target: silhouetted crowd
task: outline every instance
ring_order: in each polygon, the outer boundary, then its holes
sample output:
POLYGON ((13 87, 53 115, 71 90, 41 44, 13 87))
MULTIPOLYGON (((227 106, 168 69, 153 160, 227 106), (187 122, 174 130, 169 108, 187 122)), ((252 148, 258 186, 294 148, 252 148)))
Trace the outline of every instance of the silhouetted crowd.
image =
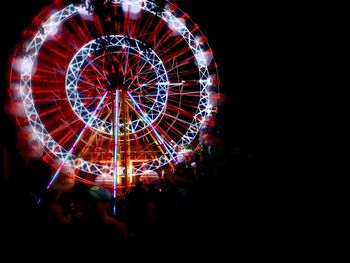
POLYGON ((47 259, 47 255, 51 258, 64 260, 73 257, 89 261, 96 256, 101 259, 110 258, 126 258, 130 260, 156 261, 165 259, 162 255, 166 255, 172 259, 182 260, 183 256, 196 258, 212 253, 213 229, 208 214, 212 214, 214 209, 204 202, 208 199, 209 190, 207 185, 196 174, 194 166, 187 162, 183 162, 175 166, 170 176, 165 176, 159 181, 137 181, 127 193, 118 193, 117 201, 113 198, 110 189, 96 185, 88 185, 77 182, 71 191, 61 192, 53 189, 40 195, 36 189, 38 182, 30 182, 34 179, 39 181, 40 176, 34 176, 23 181, 12 180, 8 181, 2 198, 3 202, 2 208, 4 212, 3 218, 4 232, 2 238, 6 241, 4 247, 8 258, 14 260, 21 254, 10 252, 12 248, 21 251, 28 251, 27 258, 32 258, 37 261, 47 259), (204 248, 198 255, 197 246, 204 248))

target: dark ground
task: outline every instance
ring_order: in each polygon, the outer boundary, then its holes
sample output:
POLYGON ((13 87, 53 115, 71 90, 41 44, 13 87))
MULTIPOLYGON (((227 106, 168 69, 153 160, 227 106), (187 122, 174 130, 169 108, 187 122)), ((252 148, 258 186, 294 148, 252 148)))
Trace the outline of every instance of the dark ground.
MULTIPOLYGON (((223 156, 217 159, 218 172, 213 184, 217 186, 209 198, 205 198, 196 217, 204 219, 201 224, 183 238, 199 244, 203 249, 195 250, 198 256, 206 257, 205 250, 227 259, 217 262, 232 262, 239 257, 277 260, 283 262, 290 258, 309 259, 344 256, 348 259, 349 213, 350 189, 348 161, 349 135, 348 117, 350 104, 348 50, 346 20, 348 16, 345 7, 324 1, 305 1, 301 4, 276 2, 267 4, 260 1, 250 1, 243 4, 232 3, 232 7, 228 7, 227 1, 216 1, 214 6, 202 4, 209 1, 193 0, 180 5, 200 26, 214 50, 222 81, 222 91, 226 96, 226 102, 222 108, 222 130, 225 140, 223 156), (238 146, 242 153, 237 155, 232 152, 238 146)), ((5 40, 1 40, 1 81, 5 84, 6 60, 14 44, 20 41, 21 32, 45 1, 8 1, 10 18, 1 17, 2 32, 5 40)), ((14 155, 14 135, 11 131, 3 137, 2 145, 9 147, 14 155)), ((2 117, 5 128, 11 130, 6 117, 2 117)), ((1 98, 3 102, 5 85, 2 85, 1 98)))

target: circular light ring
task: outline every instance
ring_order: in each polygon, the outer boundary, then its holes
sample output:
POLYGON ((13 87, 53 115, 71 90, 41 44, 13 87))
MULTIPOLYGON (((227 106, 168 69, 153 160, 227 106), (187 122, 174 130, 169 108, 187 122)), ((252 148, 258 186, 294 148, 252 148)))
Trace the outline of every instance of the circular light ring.
MULTIPOLYGON (((81 120, 86 124, 92 118, 91 127, 100 132, 103 132, 112 135, 112 123, 100 118, 92 116, 92 110, 87 108, 81 100, 81 95, 77 87, 83 69, 89 64, 94 62, 90 60, 91 55, 102 51, 106 49, 108 53, 106 55, 113 53, 112 49, 123 47, 129 54, 139 55, 144 61, 150 65, 156 75, 156 82, 155 93, 146 95, 154 97, 154 101, 153 105, 147 107, 148 111, 145 113, 150 121, 146 123, 139 118, 126 123, 126 129, 127 133, 134 133, 146 128, 147 126, 152 124, 160 115, 164 109, 166 104, 168 91, 168 78, 163 63, 153 50, 148 49, 142 42, 125 36, 114 35, 108 37, 108 45, 105 47, 98 42, 107 39, 107 37, 102 37, 99 39, 91 41, 81 48, 73 58, 69 65, 66 77, 66 92, 70 103, 74 111, 81 120)), ((131 83, 128 88, 132 96, 135 90, 130 89, 131 83)), ((145 86, 149 86, 146 84, 138 86, 137 89, 141 89, 145 86)), ((119 123, 119 127, 123 127, 122 119, 119 123)))

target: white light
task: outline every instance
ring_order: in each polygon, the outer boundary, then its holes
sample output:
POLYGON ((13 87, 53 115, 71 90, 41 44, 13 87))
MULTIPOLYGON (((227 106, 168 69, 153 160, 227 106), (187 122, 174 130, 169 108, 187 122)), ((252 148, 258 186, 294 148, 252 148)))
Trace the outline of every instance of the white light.
MULTIPOLYGON (((64 163, 62 168, 61 168, 60 172, 65 175, 73 175, 74 173, 74 169, 70 164, 66 163, 64 163)), ((58 159, 57 158, 54 162, 53 166, 56 171, 62 164, 62 160, 58 159)))
POLYGON ((12 66, 13 64, 13 68, 15 71, 20 73, 22 69, 23 59, 24 58, 16 58, 13 63, 12 66))
POLYGON ((93 20, 93 16, 91 14, 90 15, 88 11, 85 7, 81 6, 78 6, 77 8, 78 12, 80 15, 81 16, 86 20, 92 21, 93 20))
POLYGON ((169 27, 173 32, 173 34, 174 36, 182 34, 180 32, 180 30, 186 28, 186 20, 183 18, 177 18, 173 17, 169 22, 169 27))
POLYGON ((19 100, 20 98, 21 100, 21 92, 23 93, 22 89, 20 84, 13 84, 13 86, 12 84, 10 88, 11 90, 11 98, 15 101, 19 100))
POLYGON ((213 106, 212 105, 208 105, 206 111, 208 114, 211 114, 213 110, 213 106))
POLYGON ((197 46, 198 45, 201 45, 205 43, 207 40, 208 39, 204 36, 200 35, 196 35, 195 37, 197 46))
POLYGON ((42 25, 44 26, 43 27, 45 31, 45 35, 49 36, 53 36, 56 35, 59 29, 59 24, 57 23, 46 23, 42 25))
POLYGON ((204 55, 207 65, 210 65, 213 60, 213 54, 211 50, 208 50, 204 52, 203 51, 204 55))
POLYGON ((199 52, 195 54, 196 61, 195 59, 195 64, 200 67, 206 67, 207 65, 205 55, 203 51, 199 52))
POLYGON ((209 76, 208 80, 207 78, 208 85, 210 85, 211 87, 212 83, 212 76, 209 76))
POLYGON ((17 58, 13 63, 13 68, 14 70, 23 74, 34 74, 36 70, 36 65, 29 56, 27 56, 23 58, 17 58))
POLYGON ((25 116, 26 118, 26 115, 23 103, 22 101, 16 101, 12 103, 11 111, 10 113, 18 117, 24 118, 25 116))
POLYGON ((35 73, 31 71, 34 69, 33 68, 33 64, 32 60, 28 57, 25 57, 22 61, 22 72, 35 73))
POLYGON ((195 60, 196 65, 202 67, 206 67, 212 63, 213 59, 213 54, 211 50, 207 50, 207 51, 198 52, 195 56, 196 58, 196 62, 195 60))
POLYGON ((124 13, 128 13, 132 16, 129 16, 133 19, 137 18, 137 16, 140 12, 141 10, 141 6, 144 2, 145 1, 135 0, 125 0, 122 4, 122 8, 124 12, 124 13))

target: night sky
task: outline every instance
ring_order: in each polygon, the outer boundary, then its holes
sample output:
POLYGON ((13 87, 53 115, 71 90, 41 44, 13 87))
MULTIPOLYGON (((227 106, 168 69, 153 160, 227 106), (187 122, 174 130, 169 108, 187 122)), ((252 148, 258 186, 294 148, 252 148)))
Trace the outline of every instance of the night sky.
MULTIPOLYGON (((221 81, 221 92, 227 97, 221 109, 221 133, 225 141, 222 157, 218 162, 220 172, 215 182, 217 187, 208 206, 208 214, 212 204, 217 212, 206 221, 220 226, 219 242, 226 248, 227 258, 234 258, 239 255, 256 256, 260 259, 274 257, 281 253, 280 262, 305 252, 312 257, 345 253, 348 243, 340 240, 349 234, 350 185, 349 176, 349 131, 348 118, 350 111, 349 66, 348 53, 349 47, 347 21, 349 16, 344 6, 324 1, 305 1, 301 4, 260 1, 246 1, 227 6, 228 1, 189 0, 180 2, 179 7, 189 14, 208 38, 218 64, 221 81), (236 154, 234 149, 239 149, 240 153, 236 154)), ((1 103, 4 104, 6 89, 6 62, 14 47, 21 39, 21 33, 41 7, 50 1, 38 0, 34 1, 9 1, 5 10, 11 18, 1 17, 2 33, 1 50, 1 103)), ((9 148, 15 154, 14 126, 2 110, 2 126, 5 132, 9 131, 2 139, 1 146, 9 148)))

